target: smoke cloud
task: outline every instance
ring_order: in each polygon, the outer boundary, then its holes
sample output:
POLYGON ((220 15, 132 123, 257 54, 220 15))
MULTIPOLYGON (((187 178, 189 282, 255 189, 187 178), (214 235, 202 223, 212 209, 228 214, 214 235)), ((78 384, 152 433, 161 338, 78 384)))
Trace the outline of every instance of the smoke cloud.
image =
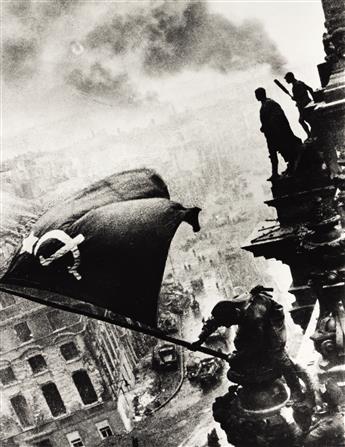
POLYGON ((30 75, 35 69, 35 62, 37 46, 33 40, 29 40, 22 38, 16 39, 9 39, 3 43, 3 68, 5 76, 5 79, 14 79, 19 78, 25 75, 30 75))
POLYGON ((3 47, 3 67, 5 79, 9 82, 29 82, 34 78, 44 77, 46 83, 71 85, 81 93, 114 98, 121 102, 138 102, 144 99, 137 86, 137 79, 170 76, 185 70, 199 71, 206 68, 225 73, 235 70, 241 70, 259 64, 267 64, 277 71, 284 62, 275 45, 269 38, 261 24, 253 21, 236 25, 219 15, 211 13, 204 2, 143 1, 136 3, 87 3, 76 0, 56 0, 42 3, 24 0, 11 3, 6 9, 6 26, 3 47))

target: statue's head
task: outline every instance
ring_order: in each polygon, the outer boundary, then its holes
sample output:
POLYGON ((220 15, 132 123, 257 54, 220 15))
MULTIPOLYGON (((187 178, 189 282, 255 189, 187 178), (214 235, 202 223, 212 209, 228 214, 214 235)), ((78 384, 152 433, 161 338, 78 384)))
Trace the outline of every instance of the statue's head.
POLYGON ((266 100, 267 96, 266 95, 266 90, 264 88, 260 87, 255 90, 255 96, 258 101, 262 101, 266 100))
POLYGON ((252 297, 250 293, 246 292, 243 292, 239 294, 228 300, 218 302, 211 312, 212 318, 220 325, 227 327, 238 324, 243 311, 247 308, 252 297))
POLYGON ((293 83, 295 81, 295 77, 293 73, 292 72, 288 72, 285 76, 284 79, 285 79, 287 83, 293 83))

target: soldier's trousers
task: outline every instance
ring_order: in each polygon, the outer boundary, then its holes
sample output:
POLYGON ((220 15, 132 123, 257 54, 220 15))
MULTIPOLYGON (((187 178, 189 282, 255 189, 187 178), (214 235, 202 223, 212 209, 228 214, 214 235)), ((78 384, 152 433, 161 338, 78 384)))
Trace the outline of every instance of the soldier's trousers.
POLYGON ((271 161, 272 169, 272 173, 273 175, 277 175, 278 173, 278 157, 277 152, 276 150, 269 147, 269 156, 271 161))

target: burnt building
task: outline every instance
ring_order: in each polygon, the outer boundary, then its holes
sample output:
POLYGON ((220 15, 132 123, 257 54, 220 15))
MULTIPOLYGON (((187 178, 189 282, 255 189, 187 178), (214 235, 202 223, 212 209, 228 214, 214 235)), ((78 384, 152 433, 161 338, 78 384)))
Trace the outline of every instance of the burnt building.
POLYGON ((36 447, 70 447, 95 446, 101 444, 103 439, 130 430, 131 417, 130 402, 127 394, 134 382, 133 370, 137 359, 133 349, 128 331, 102 322, 92 321, 77 314, 64 312, 1 293, 0 298, 0 332, 1 344, 0 371, 1 415, 0 419, 1 445, 5 446, 36 447))
POLYGON ((345 140, 345 55, 344 41, 345 3, 341 0, 322 0, 326 20, 323 41, 326 55, 325 61, 318 66, 320 75, 321 87, 314 94, 314 101, 307 106, 307 118, 312 128, 312 137, 304 143, 296 173, 292 176, 282 177, 272 182, 272 199, 266 202, 268 206, 276 208, 277 220, 275 224, 263 224, 249 245, 244 247, 255 255, 278 259, 290 267, 293 281, 290 291, 297 299, 293 305, 292 318, 306 330, 315 303, 319 301, 320 309, 318 325, 312 338, 316 349, 322 356, 322 374, 326 377, 333 375, 339 383, 344 384, 345 366, 344 334, 345 276, 344 186, 345 140))
POLYGON ((244 248, 257 257, 280 260, 290 267, 293 282, 289 291, 296 297, 291 313, 293 320, 306 331, 302 345, 309 344, 309 336, 315 345, 302 353, 308 358, 304 369, 297 365, 295 372, 305 385, 303 396, 296 400, 292 399, 292 411, 288 418, 289 404, 289 391, 281 380, 270 366, 269 356, 262 362, 258 360, 255 365, 254 374, 250 375, 251 358, 246 357, 228 372, 228 378, 237 385, 231 387, 226 395, 216 399, 213 408, 214 417, 226 433, 228 440, 232 445, 249 447, 302 445, 307 446, 344 445, 345 437, 343 422, 345 373, 345 234, 344 226, 345 98, 345 5, 344 0, 322 0, 326 20, 323 41, 326 55, 325 62, 319 65, 321 87, 314 92, 313 99, 306 107, 305 116, 311 127, 311 137, 301 146, 293 173, 272 179, 272 199, 265 203, 276 210, 277 219, 264 222, 244 248), (322 408, 321 412, 317 410, 317 400, 322 408), (299 433, 294 429, 299 426, 299 433))

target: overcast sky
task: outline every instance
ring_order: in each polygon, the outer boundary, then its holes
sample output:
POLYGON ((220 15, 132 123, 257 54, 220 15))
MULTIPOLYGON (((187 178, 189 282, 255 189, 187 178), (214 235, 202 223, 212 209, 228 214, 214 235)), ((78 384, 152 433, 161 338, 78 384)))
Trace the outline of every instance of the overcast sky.
POLYGON ((302 0, 287 1, 271 0, 264 1, 224 0, 209 0, 213 10, 225 15, 229 19, 239 21, 250 18, 257 18, 264 24, 267 31, 278 46, 282 54, 287 60, 289 64, 289 70, 298 72, 301 71, 303 75, 308 77, 309 82, 316 84, 318 80, 316 65, 322 62, 324 57, 322 41, 322 35, 324 31, 324 18, 321 0, 304 1, 302 0))
MULTIPOLYGON (((324 19, 321 0, 311 1, 280 1, 208 0, 210 10, 224 16, 232 22, 239 23, 246 19, 256 19, 263 23, 267 32, 287 62, 284 70, 295 72, 296 77, 304 80, 314 88, 320 87, 316 66, 323 61, 322 35, 324 31, 324 19)), ((82 100, 83 116, 87 113, 84 107, 91 105, 95 114, 99 113, 95 102, 86 103, 83 97, 71 95, 71 89, 66 87, 59 78, 56 82, 55 90, 44 91, 45 81, 51 74, 45 72, 39 83, 15 84, 14 88, 7 89, 2 104, 4 118, 3 135, 10 137, 25 129, 38 129, 40 125, 56 121, 79 110, 82 100)), ((204 91, 217 87, 221 88, 233 74, 222 73, 218 71, 204 68, 199 70, 188 69, 160 77, 135 78, 135 82, 139 84, 139 89, 156 91, 160 99, 179 104, 191 97, 202 98, 204 91)), ((52 62, 52 73, 59 74, 63 65, 58 58, 70 44, 68 35, 73 27, 62 22, 63 27, 54 27, 52 37, 41 53, 43 61, 49 61, 44 65, 45 69, 52 62)), ((86 19, 88 23, 94 19, 95 11, 99 12, 100 5, 89 1, 90 11, 86 19)), ((136 0, 121 0, 122 7, 131 10, 135 4, 145 4, 136 0)), ((135 70, 128 69, 129 76, 135 76, 135 70)), ((283 96, 283 100, 287 103, 291 101, 283 96)), ((123 62, 119 61, 118 67, 122 68, 123 62)), ((278 91, 275 87, 274 95, 278 95, 278 91)), ((6 151, 6 156, 13 155, 6 151)), ((104 3, 117 3, 108 1, 104 3)))

